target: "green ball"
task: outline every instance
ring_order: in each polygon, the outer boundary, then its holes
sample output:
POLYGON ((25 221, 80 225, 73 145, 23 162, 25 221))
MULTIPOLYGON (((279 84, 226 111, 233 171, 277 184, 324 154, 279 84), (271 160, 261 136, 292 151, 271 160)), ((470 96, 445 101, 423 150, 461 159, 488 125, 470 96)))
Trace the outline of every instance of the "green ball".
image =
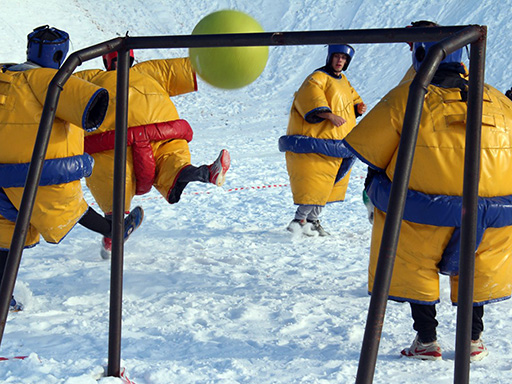
MULTIPOLYGON (((197 74, 206 82, 213 86, 225 89, 234 89, 241 88, 251 83, 258 78, 265 68, 268 57, 268 46, 258 46, 256 47, 222 47, 200 48, 189 48, 189 56, 193 67, 197 74)), ((222 10, 210 14, 203 18, 192 31, 192 35, 211 34, 246 33, 265 32, 260 24, 250 16, 242 12, 233 10, 222 10)))

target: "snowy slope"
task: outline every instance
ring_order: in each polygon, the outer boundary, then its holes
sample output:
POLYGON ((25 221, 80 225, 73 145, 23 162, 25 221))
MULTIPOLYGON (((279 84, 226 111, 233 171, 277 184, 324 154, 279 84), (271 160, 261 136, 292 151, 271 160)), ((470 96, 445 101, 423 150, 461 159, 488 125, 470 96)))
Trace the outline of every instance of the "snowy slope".
MULTIPOLYGON (((124 306, 122 364, 136 384, 201 383, 351 383, 355 379, 369 301, 366 282, 370 227, 361 198, 365 167, 356 163, 345 203, 327 206, 323 214, 323 224, 333 235, 328 238, 293 238, 285 229, 294 211, 283 154, 277 150, 277 139, 285 132, 292 95, 307 74, 325 62, 325 46, 271 47, 268 65, 259 80, 239 91, 222 91, 199 82, 199 92, 174 98, 182 117, 190 121, 195 133, 191 146, 193 164, 210 163, 222 148, 230 149, 233 163, 224 188, 200 184, 190 185, 178 205, 169 205, 154 191, 133 201, 145 208, 146 220, 125 246, 124 306)), ((1 5, 0 62, 24 61, 27 34, 39 25, 48 24, 70 32, 73 51, 119 36, 188 35, 203 16, 220 9, 239 9, 255 17, 267 31, 299 31, 402 27, 417 19, 430 19, 445 25, 488 25, 486 82, 505 92, 512 84, 508 63, 512 46, 509 18, 512 0, 414 0, 346 0, 340 3, 327 0, 214 0, 209 2, 146 0, 126 0, 122 2, 35 0, 20 0, 1 5)), ((24 252, 15 294, 27 306, 24 312, 9 315, 0 351, 0 356, 30 355, 29 359, 0 362, 0 380, 5 383, 94 384, 107 362, 110 264, 99 257, 100 237, 78 226, 57 247, 45 243, 24 252)), ((439 339, 445 353, 443 362, 420 362, 401 359, 398 352, 414 338, 408 305, 389 303, 382 336, 374 383, 419 383, 453 383, 456 309, 450 305, 448 287, 443 279, 442 302, 438 307, 439 339)), ((411 63, 407 44, 356 45, 356 55, 346 76, 371 108, 401 77, 411 63)), ((484 361, 470 365, 472 383, 509 383, 511 375, 512 343, 508 337, 512 322, 512 301, 486 306, 484 337, 491 354, 484 361)), ((137 50, 137 60, 184 56, 187 50, 137 50)), ((102 67, 99 59, 83 64, 83 68, 102 67)), ((101 384, 122 382, 114 378, 101 378, 101 384)), ((95 203, 86 189, 89 203, 95 203)))

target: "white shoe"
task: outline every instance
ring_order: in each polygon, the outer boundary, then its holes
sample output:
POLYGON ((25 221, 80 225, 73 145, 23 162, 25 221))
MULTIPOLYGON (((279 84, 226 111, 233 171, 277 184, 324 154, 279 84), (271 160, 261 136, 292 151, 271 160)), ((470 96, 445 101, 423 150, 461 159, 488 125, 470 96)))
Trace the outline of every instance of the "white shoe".
POLYGON ((302 233, 303 228, 306 224, 307 223, 306 220, 293 219, 289 224, 287 228, 288 231, 294 233, 302 233))
POLYGON ((402 356, 424 360, 442 360, 442 355, 441 348, 438 342, 436 341, 425 343, 420 342, 417 335, 410 348, 406 348, 401 351, 402 356))
POLYGON ((305 219, 301 220, 297 219, 293 219, 290 223, 287 228, 288 231, 291 232, 294 236, 303 235, 310 237, 313 237, 318 236, 318 232, 313 229, 311 223, 306 221, 305 219))
POLYGON ((470 352, 470 361, 472 362, 479 361, 486 357, 489 353, 481 338, 475 341, 473 340, 471 341, 470 352))
POLYGON ((109 260, 111 256, 112 243, 112 239, 111 238, 103 237, 102 240, 100 254, 102 258, 102 259, 109 260))

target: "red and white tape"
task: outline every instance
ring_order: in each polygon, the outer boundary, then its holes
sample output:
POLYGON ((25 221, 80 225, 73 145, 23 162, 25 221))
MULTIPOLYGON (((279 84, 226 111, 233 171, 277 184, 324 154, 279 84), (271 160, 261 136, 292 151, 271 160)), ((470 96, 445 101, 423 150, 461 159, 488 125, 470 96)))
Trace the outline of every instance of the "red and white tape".
POLYGON ((16 356, 12 357, 0 357, 0 361, 15 360, 23 360, 29 357, 27 356, 16 356))

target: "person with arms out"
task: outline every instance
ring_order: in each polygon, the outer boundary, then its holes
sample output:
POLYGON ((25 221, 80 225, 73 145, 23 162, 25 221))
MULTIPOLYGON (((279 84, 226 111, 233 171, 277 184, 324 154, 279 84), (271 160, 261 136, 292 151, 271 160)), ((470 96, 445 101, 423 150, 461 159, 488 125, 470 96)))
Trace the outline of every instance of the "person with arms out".
MULTIPOLYGON (((187 183, 197 181, 222 186, 225 180, 225 176, 230 166, 230 156, 227 150, 223 149, 216 160, 211 165, 192 166, 188 143, 192 140, 193 132, 187 120, 180 119, 176 107, 169 97, 197 91, 196 75, 191 66, 189 58, 172 59, 152 60, 131 66, 129 78, 128 144, 126 172, 125 210, 129 210, 133 196, 146 194, 154 186, 170 204, 178 203, 187 183)), ((107 89, 110 95, 110 105, 104 122, 97 131, 85 134, 85 152, 90 154, 95 160, 95 166, 91 176, 86 179, 86 183, 98 204, 108 219, 111 217, 113 202, 113 184, 117 63, 117 51, 103 56, 106 71, 98 69, 78 72, 74 75, 107 89)), ((111 250, 111 237, 105 236, 102 241, 101 257, 109 259, 111 250)), ((130 51, 132 65, 134 60, 134 53, 130 51)))
MULTIPOLYGON (((88 206, 83 196, 80 179, 90 174, 93 166, 93 159, 83 152, 84 130, 89 131, 96 129, 104 119, 108 105, 108 94, 107 90, 72 76, 64 86, 59 99, 36 197, 25 244, 26 248, 36 246, 41 234, 48 243, 59 243, 77 223, 105 236, 111 234, 111 223, 88 206)), ((69 48, 69 36, 66 32, 43 25, 28 35, 27 62, 19 64, 1 66, 0 75, 0 282, 3 276, 24 187, 49 83, 64 60, 69 48)), ((140 225, 143 217, 143 210, 138 206, 125 220, 126 238, 140 225)), ((12 299, 11 310, 21 310, 21 305, 12 299)))
POLYGON ((342 72, 347 69, 354 55, 354 49, 349 45, 329 45, 325 65, 308 76, 296 93, 291 108, 287 134, 279 139, 279 150, 286 153, 286 161, 294 202, 298 206, 294 218, 287 228, 290 232, 324 236, 330 235, 320 224, 319 217, 325 204, 344 200, 354 156, 343 146, 341 140, 356 126, 356 118, 366 112, 366 106, 358 94, 342 72))
MULTIPOLYGON (((436 304, 440 301, 439 274, 450 275, 451 301, 457 304, 463 181, 468 87, 465 67, 461 62, 463 49, 459 49, 443 59, 427 89, 424 101, 403 218, 388 299, 410 303, 414 329, 417 334, 410 348, 406 348, 400 353, 407 357, 437 361, 443 357, 437 338, 436 304)), ((512 185, 509 180, 512 169, 512 102, 496 89, 484 84, 480 173, 479 178, 479 221, 477 231, 477 248, 475 254, 474 296, 470 361, 482 360, 488 353, 482 339, 484 305, 508 299, 512 292, 512 185)), ((386 214, 390 187, 394 176, 396 160, 411 80, 402 83, 392 90, 378 103, 346 138, 345 142, 355 155, 377 171, 367 188, 368 194, 375 207, 370 254, 369 275, 369 291, 372 291, 386 214)), ((435 42, 413 44, 412 59, 416 72, 435 42)))

